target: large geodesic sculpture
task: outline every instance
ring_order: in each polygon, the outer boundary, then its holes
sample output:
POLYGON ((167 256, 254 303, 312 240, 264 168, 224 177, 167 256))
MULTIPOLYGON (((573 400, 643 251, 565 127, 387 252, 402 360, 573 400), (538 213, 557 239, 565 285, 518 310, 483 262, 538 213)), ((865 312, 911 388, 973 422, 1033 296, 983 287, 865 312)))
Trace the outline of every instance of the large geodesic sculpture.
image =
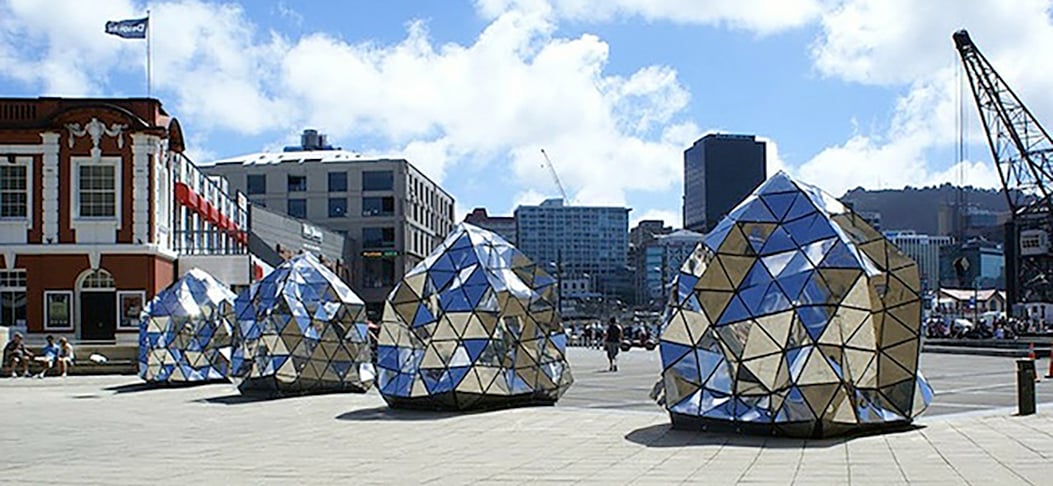
POLYGON ((781 172, 767 180, 709 233, 679 272, 663 324, 660 344, 666 407, 676 428, 730 428, 745 432, 820 437, 907 424, 930 404, 933 392, 918 371, 921 306, 917 265, 853 212, 818 188, 795 181, 781 172))
POLYGON ((386 303, 378 343, 378 389, 390 406, 443 410, 458 410, 555 403, 573 382, 570 368, 565 358, 566 337, 556 306, 556 280, 496 234, 462 222, 435 251, 408 273, 390 294, 386 303))
POLYGON ((231 320, 235 294, 223 284, 204 271, 195 268, 155 296, 144 308, 139 324, 139 347, 138 354, 139 376, 145 381, 154 383, 173 382, 201 382, 226 379, 230 363, 232 324, 231 320))
POLYGON ((232 375, 241 393, 274 396, 334 392, 365 392, 371 387, 374 375, 364 302, 334 274, 312 255, 303 253, 287 261, 238 296, 235 302, 235 311, 237 318, 232 361, 232 375))

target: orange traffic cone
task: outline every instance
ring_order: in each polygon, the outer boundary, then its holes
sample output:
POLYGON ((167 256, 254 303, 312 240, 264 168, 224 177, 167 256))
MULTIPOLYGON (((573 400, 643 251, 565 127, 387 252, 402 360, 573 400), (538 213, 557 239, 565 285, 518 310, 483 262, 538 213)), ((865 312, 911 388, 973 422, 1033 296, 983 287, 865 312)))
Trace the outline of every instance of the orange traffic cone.
POLYGON ((1049 378, 1053 378, 1053 343, 1051 343, 1050 348, 1048 369, 1046 377, 1049 378))

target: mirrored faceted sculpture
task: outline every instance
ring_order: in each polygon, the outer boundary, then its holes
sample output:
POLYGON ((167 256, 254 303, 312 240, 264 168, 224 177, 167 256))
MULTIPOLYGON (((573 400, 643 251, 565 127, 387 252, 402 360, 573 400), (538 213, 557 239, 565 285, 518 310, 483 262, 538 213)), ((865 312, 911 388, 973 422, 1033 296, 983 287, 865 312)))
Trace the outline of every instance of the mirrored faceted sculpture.
POLYGON ((204 271, 196 268, 188 271, 184 276, 156 295, 144 308, 139 324, 139 349, 138 354, 139 376, 147 382, 201 382, 226 379, 231 356, 232 310, 236 295, 223 284, 204 271))
POLYGON ((764 182, 709 233, 678 273, 664 320, 660 342, 666 407, 676 428, 721 428, 756 433, 814 437, 852 433, 908 423, 931 403, 932 391, 918 371, 921 304, 918 266, 858 216, 830 196, 781 172, 764 182))
POLYGON ((375 378, 364 302, 333 273, 310 254, 302 254, 284 262, 258 282, 252 285, 238 296, 235 303, 236 327, 232 360, 232 375, 241 393, 274 396, 335 392, 366 392, 375 378))
POLYGON ((387 298, 379 337, 377 356, 379 391, 390 406, 444 410, 458 410, 555 403, 574 381, 565 357, 566 337, 556 306, 556 280, 497 234, 462 222, 436 250, 407 274, 387 298))

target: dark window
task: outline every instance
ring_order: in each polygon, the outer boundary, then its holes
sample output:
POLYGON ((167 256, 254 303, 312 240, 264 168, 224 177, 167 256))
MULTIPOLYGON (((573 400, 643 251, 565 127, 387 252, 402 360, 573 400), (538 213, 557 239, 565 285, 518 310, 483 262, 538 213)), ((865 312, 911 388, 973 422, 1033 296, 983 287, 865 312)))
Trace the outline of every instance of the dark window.
POLYGON ((329 198, 328 203, 328 214, 330 218, 345 217, 347 212, 347 198, 329 198))
POLYGON ((266 192, 266 174, 249 174, 247 176, 246 191, 248 195, 265 194, 266 192))
POLYGON ((364 171, 362 174, 362 185, 363 191, 384 191, 393 190, 393 171, 364 171))
POLYGON ((362 200, 362 216, 389 216, 393 215, 395 211, 394 204, 394 197, 364 197, 362 200))
POLYGON ((305 192, 307 189, 307 181, 306 176, 300 175, 287 175, 287 192, 305 192))
POLYGON ((328 192, 347 192, 347 176, 346 172, 328 172, 328 192))
POLYGON ((395 285, 395 260, 387 258, 368 258, 363 260, 363 288, 381 288, 395 285))
POLYGON ((0 217, 7 218, 26 218, 28 197, 27 184, 27 166, 13 165, 15 166, 0 166, 0 217))
POLYGON ((287 199, 287 212, 290 216, 303 219, 306 219, 307 211, 306 199, 287 199))
POLYGON ((362 243, 364 248, 391 248, 395 246, 395 232, 394 228, 363 228, 362 233, 362 243))

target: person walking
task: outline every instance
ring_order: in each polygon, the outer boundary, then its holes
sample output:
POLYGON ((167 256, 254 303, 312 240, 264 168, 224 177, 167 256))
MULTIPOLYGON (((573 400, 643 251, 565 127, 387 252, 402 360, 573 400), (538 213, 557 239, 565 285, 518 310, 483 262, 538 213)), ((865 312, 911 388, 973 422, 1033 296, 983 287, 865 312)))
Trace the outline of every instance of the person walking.
POLYGON ((616 358, 620 350, 620 346, 623 335, 622 327, 618 324, 615 318, 611 317, 605 333, 604 341, 606 352, 609 362, 609 367, 608 371, 616 372, 618 370, 617 365, 616 358))

